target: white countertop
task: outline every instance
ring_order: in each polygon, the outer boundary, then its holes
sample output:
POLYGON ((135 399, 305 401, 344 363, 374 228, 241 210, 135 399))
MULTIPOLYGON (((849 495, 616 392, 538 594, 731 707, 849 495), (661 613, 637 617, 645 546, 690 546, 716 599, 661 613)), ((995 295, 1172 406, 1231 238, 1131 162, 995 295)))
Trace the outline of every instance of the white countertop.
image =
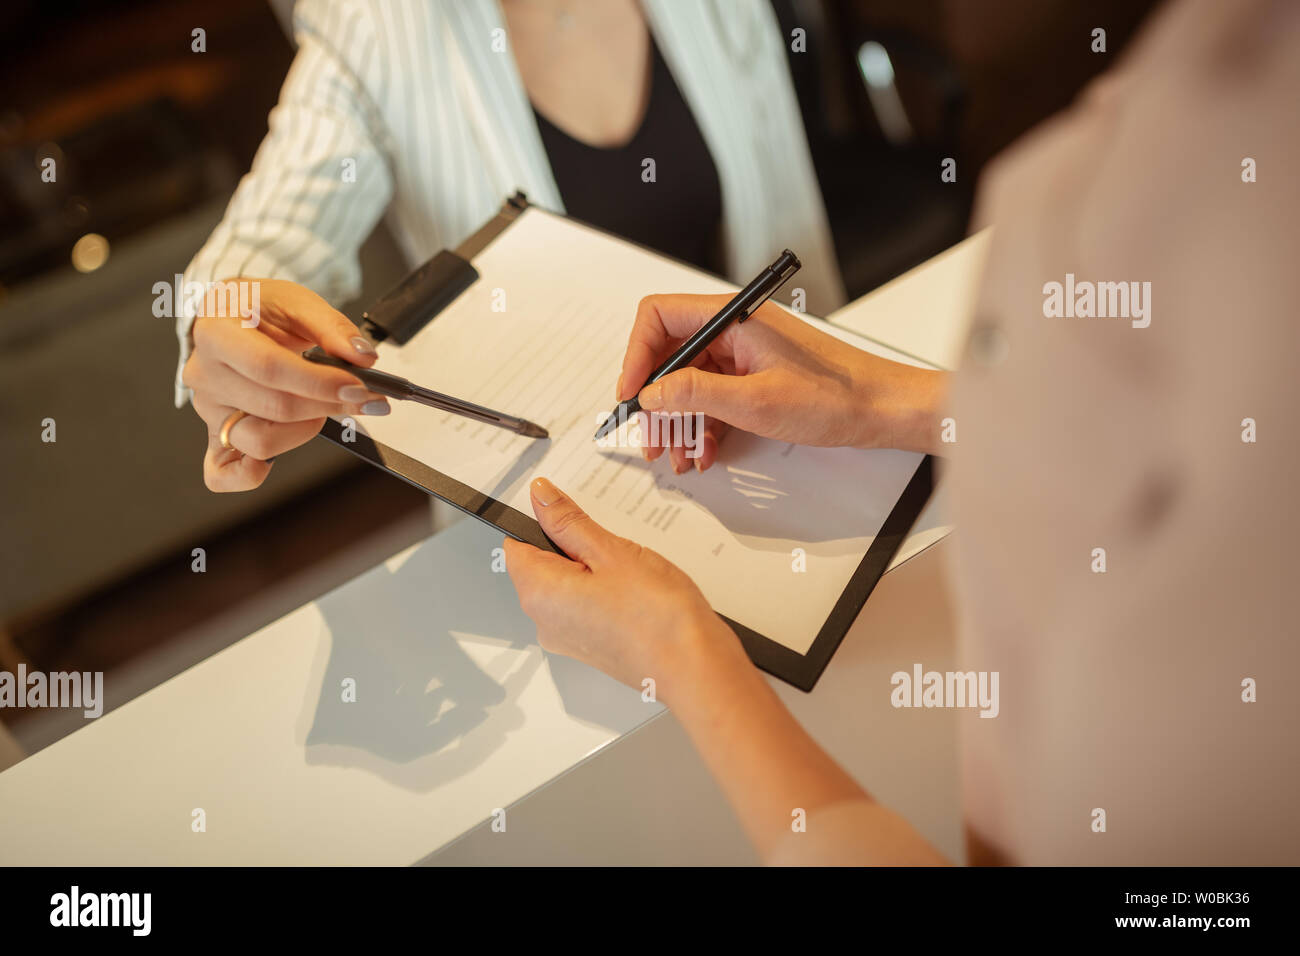
MULTIPOLYGON (((583 665, 541 652, 506 574, 490 570, 500 532, 465 519, 210 658, 0 774, 0 864, 407 864, 430 856, 441 862, 487 861, 493 811, 505 807, 516 861, 528 860, 527 847, 552 847, 541 859, 646 860, 636 849, 689 833, 672 801, 708 799, 684 784, 703 770, 670 724, 660 706, 583 665), (640 746, 669 778, 681 767, 683 785, 658 789, 655 808, 638 807, 636 825, 618 828, 617 791, 630 783, 599 776, 614 749, 631 755, 640 746), (560 812, 594 835, 596 807, 615 823, 598 854, 565 858, 553 840, 566 831, 560 812), (344 679, 356 681, 356 702, 342 701, 344 679), (191 828, 195 808, 205 811, 206 832, 191 828), (560 808, 548 818, 537 810, 547 802, 560 808), (626 830, 626 854, 613 843, 626 830)), ((900 810, 946 853, 960 855, 954 719, 947 711, 891 711, 886 693, 865 693, 863 688, 916 660, 941 668, 953 652, 952 618, 942 589, 942 544, 885 576, 812 695, 776 683, 779 693, 814 736, 879 798, 900 810)), ((946 368, 955 364, 987 238, 981 234, 833 316, 837 323, 946 368)), ((895 565, 941 538, 946 530, 941 492, 926 510, 895 565)), ((719 848, 717 859, 745 861, 744 850, 719 848)))

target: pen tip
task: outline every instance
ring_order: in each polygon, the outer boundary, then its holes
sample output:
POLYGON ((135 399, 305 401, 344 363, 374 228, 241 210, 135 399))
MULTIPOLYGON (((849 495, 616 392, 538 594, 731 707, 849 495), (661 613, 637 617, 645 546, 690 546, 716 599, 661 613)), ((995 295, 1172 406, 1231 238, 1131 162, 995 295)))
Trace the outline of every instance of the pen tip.
POLYGON ((617 425, 617 415, 611 414, 609 418, 602 424, 595 434, 593 440, 598 441, 605 437, 617 425))
POLYGON ((638 397, 634 397, 618 404, 595 434, 594 440, 598 441, 630 419, 634 415, 641 411, 638 397))
POLYGON ((549 432, 543 427, 533 423, 527 422, 520 434, 526 437, 541 439, 549 438, 549 432))

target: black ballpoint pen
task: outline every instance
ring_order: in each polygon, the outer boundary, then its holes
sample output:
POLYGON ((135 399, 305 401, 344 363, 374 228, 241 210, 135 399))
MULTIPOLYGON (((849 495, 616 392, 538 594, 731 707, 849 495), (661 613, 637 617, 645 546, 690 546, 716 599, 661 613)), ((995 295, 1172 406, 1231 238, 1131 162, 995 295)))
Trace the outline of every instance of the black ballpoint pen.
MULTIPOLYGON (((782 286, 801 266, 799 259, 787 248, 777 260, 746 286, 706 323, 692 335, 662 364, 649 377, 642 388, 673 372, 686 367, 716 339, 733 320, 742 323, 782 286)), ((642 409, 637 395, 619 404, 597 431, 594 437, 598 441, 642 409)))
POLYGON ((416 385, 404 378, 355 365, 326 353, 318 346, 302 353, 303 358, 315 363, 340 368, 357 377, 370 390, 388 397, 412 401, 512 431, 529 438, 549 438, 549 433, 540 425, 416 385))

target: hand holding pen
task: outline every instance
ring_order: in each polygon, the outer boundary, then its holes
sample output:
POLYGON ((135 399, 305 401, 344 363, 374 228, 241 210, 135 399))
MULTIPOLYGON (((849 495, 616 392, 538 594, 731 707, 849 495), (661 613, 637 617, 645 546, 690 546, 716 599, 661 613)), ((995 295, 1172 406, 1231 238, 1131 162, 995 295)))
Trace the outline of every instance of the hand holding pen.
MULTIPOLYGON (((650 385, 674 372, 687 368, 699 356, 734 322, 743 323, 785 283, 801 266, 800 260, 787 248, 777 260, 725 303, 709 320, 689 334, 677 349, 651 372, 645 384, 650 385)), ((642 408, 634 395, 620 401, 619 405, 599 428, 594 437, 599 441, 642 408)))
POLYGON ((390 407, 386 399, 362 386, 352 373, 303 361, 301 352, 316 344, 362 368, 375 361, 375 351, 352 322, 309 289, 281 280, 240 277, 216 283, 205 298, 191 329, 192 349, 183 366, 181 379, 193 408, 205 425, 209 441, 202 461, 205 486, 215 492, 245 491, 258 487, 272 471, 272 460, 313 439, 328 416, 386 414, 390 407))
POLYGON ((647 446, 645 457, 653 462, 667 449, 674 471, 706 470, 716 462, 720 440, 730 426, 777 441, 824 447, 895 448, 911 451, 938 452, 946 373, 894 362, 855 347, 818 328, 819 320, 805 321, 771 302, 760 307, 743 325, 733 324, 711 343, 703 362, 672 373, 643 388, 637 388, 678 344, 704 326, 729 299, 725 295, 652 295, 641 301, 623 362, 618 398, 638 397, 641 409, 648 413, 704 414, 706 425, 699 456, 692 458, 672 433, 673 444, 647 446))

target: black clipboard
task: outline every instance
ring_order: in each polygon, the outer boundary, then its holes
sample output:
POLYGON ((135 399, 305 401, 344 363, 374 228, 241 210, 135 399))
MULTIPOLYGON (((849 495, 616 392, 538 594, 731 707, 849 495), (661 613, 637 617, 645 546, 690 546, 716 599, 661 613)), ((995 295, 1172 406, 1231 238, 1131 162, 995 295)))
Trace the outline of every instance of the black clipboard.
MULTIPOLYGON (((720 615, 738 636, 752 661, 763 670, 804 691, 811 691, 928 501, 934 486, 933 458, 924 456, 805 655, 798 653, 729 618, 720 615)), ((471 260, 514 222, 529 204, 523 193, 515 193, 489 222, 458 246, 454 253, 442 252, 406 277, 396 290, 424 281, 426 294, 415 305, 407 295, 385 295, 383 303, 399 302, 399 308, 379 308, 362 316, 362 330, 374 341, 406 342, 479 277, 471 260), (432 276, 437 287, 428 287, 432 276)), ((354 455, 516 539, 558 553, 563 553, 542 531, 535 519, 358 431, 345 438, 343 425, 329 418, 318 435, 354 455)))

